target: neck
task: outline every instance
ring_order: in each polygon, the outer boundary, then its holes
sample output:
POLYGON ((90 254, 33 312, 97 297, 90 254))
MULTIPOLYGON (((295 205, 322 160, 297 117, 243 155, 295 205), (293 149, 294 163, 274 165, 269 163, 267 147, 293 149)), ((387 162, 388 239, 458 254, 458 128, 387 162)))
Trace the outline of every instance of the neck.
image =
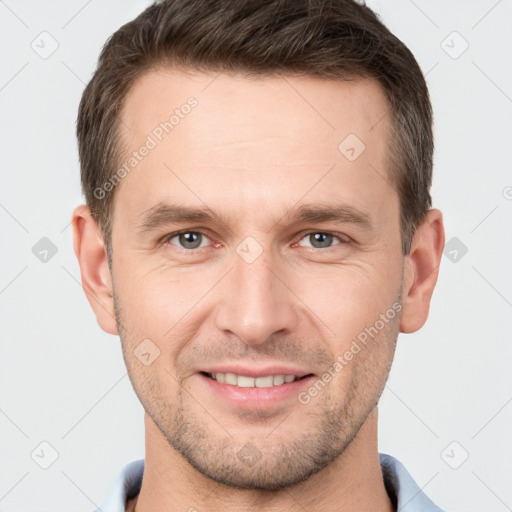
POLYGON ((232 512, 283 510, 291 512, 302 512, 306 510, 313 512, 338 512, 342 510, 351 510, 381 512, 393 512, 393 507, 385 489, 377 449, 377 410, 375 409, 370 415, 346 450, 330 465, 294 487, 271 491, 233 488, 216 482, 202 475, 168 444, 149 416, 145 414, 146 436, 146 447, 145 466, 141 490, 138 497, 128 503, 127 512, 133 512, 215 511, 232 512))

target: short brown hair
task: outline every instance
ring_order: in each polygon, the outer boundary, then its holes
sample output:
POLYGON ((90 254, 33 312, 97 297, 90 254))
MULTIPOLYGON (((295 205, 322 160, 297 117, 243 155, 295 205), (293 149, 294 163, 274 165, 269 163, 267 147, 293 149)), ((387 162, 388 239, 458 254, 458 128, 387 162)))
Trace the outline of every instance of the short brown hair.
POLYGON ((151 5, 137 17, 117 30, 103 47, 95 73, 83 93, 78 112, 77 130, 82 186, 87 203, 101 230, 110 256, 114 189, 107 192, 100 187, 113 176, 122 157, 122 142, 119 135, 121 113, 126 96, 136 79, 149 70, 161 66, 212 72, 240 72, 249 75, 273 75, 296 74, 338 80, 349 80, 356 77, 376 79, 383 89, 391 107, 391 131, 389 145, 389 178, 400 198, 400 218, 403 254, 409 253, 413 234, 431 205, 430 192, 433 156, 432 110, 427 87, 421 69, 409 49, 387 29, 371 9, 353 0, 165 0, 151 5), (98 189, 104 190, 99 198, 98 189))

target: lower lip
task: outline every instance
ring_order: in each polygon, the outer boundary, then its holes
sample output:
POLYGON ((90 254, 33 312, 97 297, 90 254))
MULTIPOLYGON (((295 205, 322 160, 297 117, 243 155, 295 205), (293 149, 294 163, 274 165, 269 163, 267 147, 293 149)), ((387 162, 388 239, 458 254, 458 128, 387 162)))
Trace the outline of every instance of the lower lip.
POLYGON ((217 395, 234 407, 247 410, 252 409, 262 409, 271 408, 281 404, 290 398, 294 398, 298 400, 297 396, 303 388, 309 386, 314 377, 313 375, 308 376, 292 382, 266 388, 250 387, 246 388, 218 382, 218 381, 202 374, 198 374, 204 383, 217 395))

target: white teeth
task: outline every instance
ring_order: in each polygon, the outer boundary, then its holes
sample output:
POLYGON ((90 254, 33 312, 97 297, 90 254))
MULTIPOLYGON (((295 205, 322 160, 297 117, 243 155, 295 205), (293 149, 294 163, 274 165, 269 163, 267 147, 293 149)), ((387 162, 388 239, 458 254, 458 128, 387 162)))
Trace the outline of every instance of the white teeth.
MULTIPOLYGON (((237 377, 235 374, 231 373, 226 373, 225 376, 225 383, 228 384, 233 385, 237 385, 237 377)), ((218 373, 215 375, 219 375, 218 373)))
POLYGON ((238 375, 237 380, 237 386, 242 387, 254 387, 255 385, 255 380, 254 378, 240 375, 238 375))
POLYGON ((255 386, 261 388, 268 387, 272 387, 274 384, 274 378, 272 375, 268 376, 255 378, 255 386))
POLYGON ((276 386, 286 383, 290 383, 298 379, 293 375, 270 375, 256 378, 242 375, 238 375, 231 373, 223 373, 218 372, 208 374, 220 383, 223 383, 240 387, 255 387, 262 388, 276 386))
POLYGON ((284 383, 285 381, 285 376, 283 375, 277 375, 273 377, 273 385, 280 385, 284 383))

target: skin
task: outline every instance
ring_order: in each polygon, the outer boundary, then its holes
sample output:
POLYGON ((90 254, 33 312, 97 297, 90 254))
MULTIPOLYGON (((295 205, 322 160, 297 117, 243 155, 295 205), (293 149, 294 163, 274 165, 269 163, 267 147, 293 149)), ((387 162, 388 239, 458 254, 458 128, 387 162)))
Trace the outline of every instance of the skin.
POLYGON ((73 210, 74 247, 79 262, 84 289, 102 329, 121 338, 124 358, 134 390, 145 408, 146 445, 145 470, 140 495, 127 505, 138 512, 195 510, 200 511, 390 511, 394 509, 384 487, 377 451, 377 403, 386 382, 399 332, 416 332, 426 321, 444 244, 442 214, 432 209, 414 235, 410 254, 401 254, 398 194, 387 177, 388 103, 378 84, 369 80, 334 82, 308 77, 249 78, 238 75, 214 75, 159 69, 140 77, 129 93, 122 115, 125 147, 136 151, 155 127, 192 95, 199 103, 121 182, 115 191, 112 243, 112 269, 110 273, 102 235, 85 204, 73 210), (198 372, 208 365, 234 362, 260 368, 269 363, 292 364, 319 379, 361 332, 396 304, 402 309, 307 405, 293 397, 268 408, 236 408, 212 391, 198 372), (146 211, 163 202, 208 208, 223 218, 213 223, 169 223, 143 233, 138 228, 146 211), (301 205, 322 205, 326 203, 342 204, 367 215, 368 223, 326 221, 319 224, 292 221, 286 212, 301 205), (366 149, 355 161, 348 161, 337 146, 351 132, 364 142, 366 149), (133 355, 139 344, 148 337, 161 353, 148 367, 133 355), (250 264, 236 250, 248 236, 258 241, 262 253, 250 264), (181 230, 205 233, 198 248, 187 248, 186 239, 170 235, 181 230), (254 463, 243 462, 238 454, 248 442, 258 455, 254 463), (322 245, 315 241, 314 233, 334 234, 322 245))

